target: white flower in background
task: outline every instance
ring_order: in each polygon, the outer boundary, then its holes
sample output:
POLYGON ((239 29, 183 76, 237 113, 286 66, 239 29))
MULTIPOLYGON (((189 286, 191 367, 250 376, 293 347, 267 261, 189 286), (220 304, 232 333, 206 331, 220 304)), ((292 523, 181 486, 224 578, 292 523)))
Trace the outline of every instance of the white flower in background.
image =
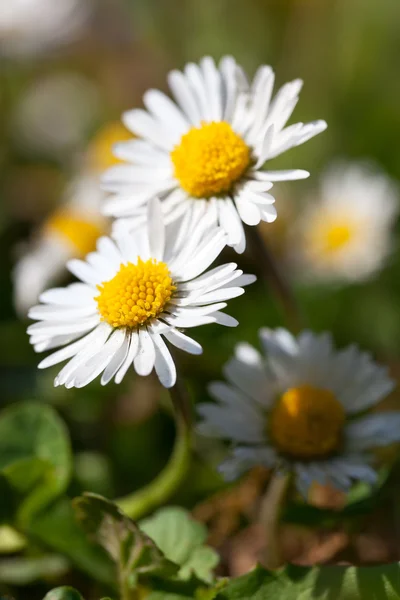
POLYGON ((118 384, 132 364, 139 375, 148 375, 154 369, 165 388, 175 385, 176 373, 174 362, 163 338, 179 348, 194 354, 202 353, 201 346, 180 330, 214 322, 229 326, 236 326, 238 321, 220 311, 227 306, 225 301, 243 294, 242 287, 254 281, 255 276, 245 275, 232 262, 203 273, 225 247, 226 239, 222 230, 211 228, 207 214, 189 229, 183 222, 166 235, 159 200, 153 199, 148 208, 147 226, 137 230, 134 235, 127 233, 113 241, 105 236, 97 242, 97 252, 90 253, 85 261, 71 260, 67 266, 82 282, 44 292, 40 298, 43 303, 31 309, 28 316, 40 321, 27 328, 36 351, 44 351, 61 345, 65 346, 39 363, 39 368, 46 368, 71 358, 55 379, 55 385, 64 385, 68 388, 85 386, 103 372, 101 383, 106 385, 113 377, 118 384))
POLYGON ((99 116, 101 104, 99 90, 93 82, 83 75, 71 72, 46 75, 36 80, 24 90, 12 113, 10 131, 16 145, 25 153, 43 155, 52 159, 59 158, 72 151, 81 150, 87 139, 88 132, 93 128, 99 116))
POLYGON ((87 0, 3 0, 0 4, 0 54, 16 57, 26 57, 31 58, 32 56, 73 40, 85 24, 89 15, 91 2, 87 0))
POLYGON ((294 472, 298 489, 305 497, 313 482, 332 485, 345 491, 357 479, 374 485, 378 476, 373 466, 372 450, 400 440, 400 412, 367 413, 394 388, 394 383, 389 377, 386 369, 375 364, 369 355, 361 352, 353 345, 342 351, 334 350, 330 334, 316 335, 306 330, 296 338, 284 329, 262 329, 259 334, 267 357, 262 357, 251 345, 243 343, 236 347, 235 356, 224 366, 224 374, 229 383, 217 382, 211 384, 209 390, 217 403, 200 404, 198 410, 203 420, 199 427, 201 433, 214 437, 230 440, 233 444, 230 456, 219 468, 228 479, 234 479, 256 465, 294 472))
POLYGON ((104 169, 118 162, 111 152, 111 146, 116 140, 127 136, 128 132, 118 123, 113 122, 106 125, 101 129, 89 145, 86 155, 84 168, 75 177, 68 188, 61 203, 34 234, 24 254, 18 261, 13 272, 14 294, 14 304, 19 316, 26 316, 28 309, 37 303, 40 293, 67 273, 66 262, 73 258, 81 258, 95 249, 97 238, 108 232, 109 226, 108 220, 101 214, 101 206, 104 201, 104 194, 99 185, 99 175, 104 169))
POLYGON ((302 84, 301 80, 296 80, 283 86, 272 99, 274 73, 270 66, 261 66, 250 86, 243 72, 232 57, 224 57, 217 68, 212 58, 204 57, 199 65, 189 62, 183 72, 175 70, 169 73, 168 80, 175 102, 158 90, 148 90, 143 97, 146 110, 132 110, 124 114, 123 119, 126 126, 139 138, 116 146, 114 151, 118 157, 132 164, 121 165, 110 170, 104 177, 105 188, 114 194, 105 207, 106 214, 121 218, 117 225, 133 228, 144 221, 147 201, 156 195, 161 197, 163 210, 169 223, 185 214, 187 222, 194 222, 206 211, 214 223, 220 225, 227 235, 229 245, 242 253, 246 245, 242 221, 249 225, 257 225, 261 220, 271 222, 276 218, 274 199, 268 192, 273 182, 308 177, 308 172, 301 170, 261 171, 266 162, 293 147, 303 143, 326 128, 326 122, 299 123, 285 127, 296 105, 302 84))
POLYGON ((320 190, 303 211, 302 217, 293 233, 292 245, 293 253, 293 262, 297 264, 297 275, 310 279, 318 279, 328 281, 355 281, 367 279, 381 269, 392 248, 391 230, 399 211, 399 200, 397 188, 388 177, 367 165, 343 163, 333 166, 322 177, 320 190))

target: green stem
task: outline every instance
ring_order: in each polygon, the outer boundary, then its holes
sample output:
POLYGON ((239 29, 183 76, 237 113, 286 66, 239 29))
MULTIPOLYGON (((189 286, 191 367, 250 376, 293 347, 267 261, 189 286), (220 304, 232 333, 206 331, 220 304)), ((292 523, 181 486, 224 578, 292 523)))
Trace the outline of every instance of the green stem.
POLYGON ((187 392, 179 378, 177 383, 170 391, 172 401, 175 409, 176 419, 176 436, 174 448, 168 463, 162 472, 146 487, 116 501, 119 507, 131 518, 135 520, 150 512, 165 502, 176 490, 186 475, 190 463, 191 449, 191 428, 189 414, 187 392))
POLYGON ((246 226, 246 236, 250 243, 251 250, 256 263, 261 270, 264 279, 278 303, 281 307, 289 327, 294 333, 298 333, 303 327, 303 318, 296 300, 289 285, 278 266, 266 242, 262 236, 258 227, 252 226, 246 226))
POLYGON ((280 518, 290 481, 290 474, 279 475, 274 473, 270 482, 262 502, 260 519, 263 527, 266 541, 266 546, 264 564, 269 569, 278 569, 283 563, 283 559, 281 549, 279 531, 280 518))

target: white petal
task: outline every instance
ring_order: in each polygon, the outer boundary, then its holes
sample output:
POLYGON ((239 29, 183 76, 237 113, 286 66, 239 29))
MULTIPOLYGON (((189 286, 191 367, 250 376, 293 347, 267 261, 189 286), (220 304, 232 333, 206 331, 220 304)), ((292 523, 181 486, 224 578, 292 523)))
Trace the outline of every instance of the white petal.
POLYGON ((171 99, 159 90, 151 89, 144 94, 143 100, 146 107, 170 132, 172 136, 177 137, 176 141, 189 129, 190 124, 178 108, 175 103, 170 100, 171 99))
POLYGON ((79 368, 74 376, 74 387, 81 388, 85 386, 95 379, 107 366, 123 344, 125 339, 125 331, 121 329, 117 329, 112 334, 99 352, 86 361, 87 362, 79 368))
POLYGON ((165 343, 159 334, 152 332, 151 337, 154 345, 155 353, 155 360, 154 367, 161 384, 168 389, 176 384, 176 368, 172 357, 165 343))
POLYGON ((157 197, 149 201, 148 210, 148 223, 149 237, 150 253, 152 257, 159 261, 163 260, 165 241, 165 230, 162 212, 160 202, 157 197))
POLYGON ((41 321, 29 326, 27 330, 28 334, 35 333, 45 335, 45 334, 50 336, 71 334, 88 331, 97 325, 100 321, 98 313, 91 316, 79 319, 74 322, 67 322, 63 321, 57 322, 49 321, 51 322, 41 321))
POLYGON ((115 377, 115 383, 118 384, 122 381, 125 375, 129 368, 132 364, 135 357, 138 351, 139 345, 139 334, 135 331, 130 332, 130 339, 129 348, 125 359, 122 365, 117 373, 115 377))
POLYGON ((127 128, 138 136, 146 139, 156 146, 162 148, 163 150, 170 151, 173 143, 168 134, 159 122, 145 111, 140 109, 134 109, 124 113, 122 118, 123 122, 127 128))
POLYGON ((201 119, 201 114, 194 94, 189 86, 185 77, 181 72, 175 70, 168 73, 168 84, 175 99, 186 115, 192 124, 198 124, 201 119))
POLYGON ((134 360, 134 366, 136 371, 139 375, 146 376, 150 374, 154 366, 155 356, 155 351, 153 342, 151 337, 147 329, 141 328, 139 330, 139 345, 138 352, 134 360))
POLYGON ((178 348, 182 350, 191 354, 198 355, 203 352, 201 345, 193 339, 174 328, 171 328, 164 332, 163 333, 164 337, 171 343, 178 348))
POLYGON ((251 226, 258 225, 261 219, 261 215, 258 206, 251 202, 247 197, 245 191, 235 199, 236 206, 238 210, 240 216, 244 223, 251 226))
POLYGON ((376 414, 371 414, 360 418, 348 424, 345 429, 346 441, 346 449, 356 452, 360 451, 364 451, 400 441, 400 412, 383 412, 376 414))
POLYGON ((101 379, 101 385, 105 385, 109 383, 119 370, 124 363, 128 354, 130 343, 130 334, 127 329, 125 332, 125 337, 121 346, 105 369, 101 379))

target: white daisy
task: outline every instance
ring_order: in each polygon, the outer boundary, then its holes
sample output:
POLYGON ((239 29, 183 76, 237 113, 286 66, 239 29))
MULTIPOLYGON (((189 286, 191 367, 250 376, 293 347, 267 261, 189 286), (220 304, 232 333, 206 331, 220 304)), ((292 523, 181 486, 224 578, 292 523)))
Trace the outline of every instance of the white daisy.
POLYGON ((295 245, 296 249, 293 261, 297 266, 297 273, 305 278, 329 281, 355 281, 368 279, 381 268, 392 248, 391 230, 399 211, 398 192, 394 183, 385 175, 365 164, 350 164, 345 163, 332 166, 322 177, 320 192, 310 201, 293 233, 291 247, 295 245))
POLYGON ((261 171, 264 164, 285 151, 306 141, 326 128, 326 122, 299 123, 285 127, 295 107, 302 84, 301 80, 296 80, 283 86, 272 100, 274 73, 270 66, 260 66, 252 83, 248 83, 244 74, 233 58, 228 56, 223 58, 217 68, 212 58, 204 57, 199 64, 188 63, 182 72, 175 70, 169 73, 168 80, 175 102, 158 90, 148 90, 143 97, 146 110, 130 110, 122 117, 126 126, 139 138, 116 146, 115 154, 131 164, 115 167, 104 175, 105 188, 114 194, 105 207, 106 214, 121 218, 118 226, 134 227, 145 220, 145 207, 148 200, 156 195, 161 197, 164 214, 169 222, 185 215, 189 223, 208 211, 215 224, 219 224, 227 234, 228 244, 241 253, 245 247, 245 237, 242 221, 249 225, 257 225, 261 220, 271 222, 276 218, 274 199, 268 192, 273 182, 307 177, 309 173, 302 170, 261 171))
POLYGON ((102 373, 101 383, 106 384, 113 378, 119 384, 132 363, 138 375, 148 375, 154 369, 165 388, 175 385, 176 373, 174 362, 163 338, 175 346, 193 354, 200 354, 203 348, 180 330, 213 322, 228 326, 236 326, 238 321, 220 311, 226 307, 226 300, 243 294, 242 287, 254 281, 255 277, 236 269, 236 263, 225 264, 203 273, 220 253, 226 243, 225 234, 221 229, 210 229, 209 219, 205 216, 189 230, 184 223, 166 235, 159 201, 155 198, 148 206, 148 226, 136 231, 134 235, 127 234, 114 240, 104 237, 98 241, 97 252, 90 253, 85 261, 73 260, 68 263, 69 270, 82 281, 66 287, 47 291, 41 295, 42 304, 30 309, 29 316, 40 321, 27 328, 36 351, 43 351, 59 346, 65 346, 40 362, 39 368, 45 368, 71 358, 55 378, 55 385, 64 385, 68 388, 85 386, 102 373))
POLYGON ((0 55, 31 57, 32 55, 45 51, 52 47, 71 41, 81 29, 89 15, 91 2, 86 0, 13 0, 10 2, 4 1, 0 2, 0 55))
POLYGON ((198 410, 203 419, 199 427, 202 434, 229 440, 234 444, 230 457, 219 467, 227 479, 234 479, 255 465, 293 471, 298 488, 305 497, 312 482, 329 483, 343 490, 347 490, 355 479, 374 484, 378 476, 373 466, 372 449, 400 440, 400 412, 365 414, 393 389, 394 383, 389 377, 386 369, 375 364, 369 355, 361 352, 353 345, 342 351, 334 350, 330 334, 316 335, 308 331, 302 332, 297 338, 284 329, 262 329, 259 334, 267 357, 263 357, 251 346, 243 342, 236 347, 235 356, 225 366, 223 371, 229 383, 213 382, 208 390, 218 403, 199 404, 198 410))
POLYGON ((99 175, 106 167, 118 162, 110 151, 114 141, 127 135, 127 131, 118 123, 113 122, 103 126, 90 144, 86 154, 84 167, 80 173, 75 176, 65 193, 60 207, 53 211, 27 245, 27 249, 17 262, 13 271, 14 297, 14 304, 19 316, 26 316, 28 309, 37 303, 40 294, 49 286, 66 275, 66 262, 73 258, 82 258, 90 252, 95 250, 97 238, 108 232, 109 226, 108 220, 101 214, 100 207, 104 200, 104 194, 99 185, 99 175))

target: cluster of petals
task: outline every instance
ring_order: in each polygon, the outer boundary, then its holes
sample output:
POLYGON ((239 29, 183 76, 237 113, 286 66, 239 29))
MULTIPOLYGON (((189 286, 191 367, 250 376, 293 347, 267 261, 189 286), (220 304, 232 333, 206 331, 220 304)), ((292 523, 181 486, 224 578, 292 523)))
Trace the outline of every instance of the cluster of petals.
POLYGON ((266 328, 259 330, 264 356, 246 342, 237 345, 234 356, 223 369, 227 382, 210 383, 209 392, 217 403, 201 403, 198 408, 201 419, 198 430, 204 435, 230 441, 231 447, 228 458, 219 466, 226 479, 233 480, 258 464, 268 468, 293 472, 299 492, 306 496, 312 483, 330 484, 339 489, 347 490, 354 481, 363 481, 369 484, 377 483, 378 475, 373 463, 373 450, 400 440, 400 412, 369 412, 394 389, 394 383, 388 375, 387 369, 376 364, 369 355, 352 346, 340 351, 335 350, 330 334, 314 334, 306 330, 296 337, 284 329, 271 330, 266 328), (344 414, 340 443, 332 454, 314 459, 282 453, 274 441, 272 415, 277 402, 289 390, 306 386, 327 392, 335 398, 344 414))
POLYGON ((251 84, 242 69, 231 56, 226 56, 216 65, 212 58, 204 57, 199 64, 188 63, 182 71, 175 70, 169 73, 168 82, 174 101, 161 91, 153 89, 147 91, 143 99, 146 109, 136 109, 126 112, 123 117, 124 124, 137 137, 114 146, 116 155, 127 163, 110 168, 103 178, 104 188, 113 194, 105 207, 106 214, 118 218, 115 226, 133 228, 142 224, 146 217, 146 205, 152 197, 159 196, 168 222, 184 217, 191 222, 207 212, 214 224, 220 226, 227 234, 227 243, 240 253, 244 251, 246 242, 243 224, 256 225, 261 221, 273 222, 277 216, 273 196, 268 193, 275 181, 293 180, 308 177, 309 173, 301 169, 279 170, 263 170, 265 163, 286 151, 305 142, 325 129, 327 124, 322 120, 304 124, 300 122, 285 126, 297 103, 303 81, 298 79, 286 84, 273 96, 274 73, 270 66, 260 66, 251 84), (232 130, 249 148, 251 159, 248 166, 228 191, 204 198, 194 197, 184 189, 175 175, 171 154, 187 133, 208 123, 228 123, 232 130))
POLYGON ((101 384, 106 384, 114 378, 117 384, 121 381, 132 364, 139 375, 148 375, 154 368, 162 384, 166 387, 174 386, 176 379, 176 367, 165 340, 174 346, 193 354, 202 353, 201 345, 180 330, 216 322, 228 326, 237 326, 237 321, 223 312, 227 300, 243 294, 243 286, 253 282, 255 276, 242 274, 235 263, 228 263, 206 271, 222 250, 226 243, 226 236, 221 229, 209 229, 209 221, 206 215, 189 229, 181 222, 166 230, 159 201, 155 198, 148 206, 147 225, 135 233, 117 236, 113 239, 104 236, 98 240, 97 251, 87 255, 86 260, 69 260, 68 269, 81 281, 62 288, 54 288, 40 294, 41 303, 29 310, 29 316, 38 321, 28 328, 31 342, 37 352, 63 347, 40 362, 39 368, 49 367, 69 359, 55 379, 55 385, 64 385, 68 388, 85 386, 102 373, 101 384), (114 327, 102 319, 96 300, 100 286, 117 275, 122 265, 136 264, 139 259, 161 261, 167 265, 175 290, 160 314, 148 320, 139 327, 114 327))

